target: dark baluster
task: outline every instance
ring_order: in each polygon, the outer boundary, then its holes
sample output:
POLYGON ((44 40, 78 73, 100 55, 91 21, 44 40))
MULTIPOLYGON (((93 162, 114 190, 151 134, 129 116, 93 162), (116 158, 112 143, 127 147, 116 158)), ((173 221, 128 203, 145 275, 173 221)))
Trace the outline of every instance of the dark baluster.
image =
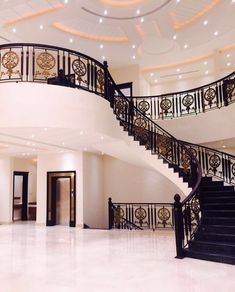
POLYGON ((24 56, 23 47, 20 49, 22 49, 21 52, 21 81, 23 81, 24 73, 24 56))
MULTIPOLYGON (((29 81, 29 47, 27 47, 26 58, 26 80, 29 81)), ((1 55, 0 58, 1 60, 1 55)))
POLYGON ((32 57, 33 61, 32 68, 32 74, 33 76, 32 77, 34 82, 35 72, 35 50, 33 46, 33 52, 32 57))
POLYGON ((224 105, 227 106, 228 106, 229 102, 228 101, 227 86, 228 80, 224 80, 223 83, 222 87, 223 97, 224 105))
POLYGON ((109 100, 109 86, 108 71, 108 65, 107 61, 105 61, 103 62, 104 68, 104 98, 108 100, 109 100))
POLYGON ((112 198, 109 198, 108 201, 108 215, 109 229, 112 229, 114 221, 114 213, 112 201, 112 198))
POLYGON ((184 236, 183 223, 182 202, 181 204, 180 200, 181 199, 179 194, 176 194, 174 197, 174 215, 175 229, 176 247, 176 258, 180 258, 181 260, 184 256, 183 247, 184 236))

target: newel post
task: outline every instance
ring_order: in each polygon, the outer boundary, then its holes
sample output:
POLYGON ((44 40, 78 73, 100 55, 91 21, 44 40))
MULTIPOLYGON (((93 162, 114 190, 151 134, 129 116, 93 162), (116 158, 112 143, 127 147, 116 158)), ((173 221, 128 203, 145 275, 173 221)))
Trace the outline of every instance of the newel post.
POLYGON ((108 201, 108 221, 109 223, 108 228, 111 229, 113 228, 114 214, 112 200, 112 198, 109 198, 108 201))
POLYGON ((182 203, 180 202, 180 198, 181 199, 179 194, 176 194, 174 197, 174 213, 175 227, 175 231, 176 249, 176 254, 177 252, 176 258, 182 259, 184 257, 183 248, 183 240, 184 236, 183 225, 183 218, 182 207, 182 203))
POLYGON ((109 89, 108 91, 109 86, 108 77, 108 65, 107 61, 105 61, 103 62, 104 70, 104 95, 105 99, 109 100, 107 99, 109 99, 108 93, 109 89))

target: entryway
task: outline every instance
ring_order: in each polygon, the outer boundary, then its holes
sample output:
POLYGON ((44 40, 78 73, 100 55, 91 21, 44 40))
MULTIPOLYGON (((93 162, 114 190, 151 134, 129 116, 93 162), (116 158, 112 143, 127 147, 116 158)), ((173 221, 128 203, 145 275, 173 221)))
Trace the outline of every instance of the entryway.
POLYGON ((47 226, 62 225, 68 225, 71 227, 76 227, 76 171, 57 171, 55 172, 47 172, 47 217, 46 224, 47 226))

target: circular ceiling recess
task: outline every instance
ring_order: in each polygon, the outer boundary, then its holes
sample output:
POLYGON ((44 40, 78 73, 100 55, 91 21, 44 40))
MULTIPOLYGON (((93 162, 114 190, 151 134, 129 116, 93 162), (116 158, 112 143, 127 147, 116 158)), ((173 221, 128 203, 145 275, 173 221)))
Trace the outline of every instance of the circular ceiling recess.
MULTIPOLYGON (((157 6, 154 2, 154 8, 151 9, 137 15, 136 14, 130 15, 124 15, 123 17, 123 10, 122 12, 122 16, 117 15, 116 13, 112 15, 105 15, 95 11, 87 7, 81 7, 81 9, 89 14, 96 16, 101 17, 105 19, 120 20, 128 20, 141 18, 155 13, 158 12, 167 5, 174 0, 158 0, 158 4, 157 6)), ((125 11, 129 13, 129 10, 127 10, 125 11)), ((120 13, 120 10, 119 11, 120 13)), ((118 14, 118 11, 117 12, 118 14)))
POLYGON ((145 38, 141 46, 141 48, 143 52, 144 53, 152 55, 160 55, 169 53, 170 51, 174 49, 175 45, 175 41, 164 38, 159 38, 155 36, 150 36, 145 38))

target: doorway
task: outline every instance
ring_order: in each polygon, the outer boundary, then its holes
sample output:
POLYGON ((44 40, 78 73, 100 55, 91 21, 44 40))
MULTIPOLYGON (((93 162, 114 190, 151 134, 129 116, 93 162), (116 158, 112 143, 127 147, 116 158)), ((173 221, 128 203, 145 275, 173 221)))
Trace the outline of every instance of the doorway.
POLYGON ((14 171, 13 174, 13 207, 12 218, 13 222, 16 221, 20 221, 20 220, 24 221, 28 220, 28 172, 22 172, 14 171))
POLYGON ((64 171, 62 172, 58 171, 56 172, 47 172, 47 217, 46 224, 47 226, 62 225, 68 225, 75 228, 76 224, 76 171, 64 171))

